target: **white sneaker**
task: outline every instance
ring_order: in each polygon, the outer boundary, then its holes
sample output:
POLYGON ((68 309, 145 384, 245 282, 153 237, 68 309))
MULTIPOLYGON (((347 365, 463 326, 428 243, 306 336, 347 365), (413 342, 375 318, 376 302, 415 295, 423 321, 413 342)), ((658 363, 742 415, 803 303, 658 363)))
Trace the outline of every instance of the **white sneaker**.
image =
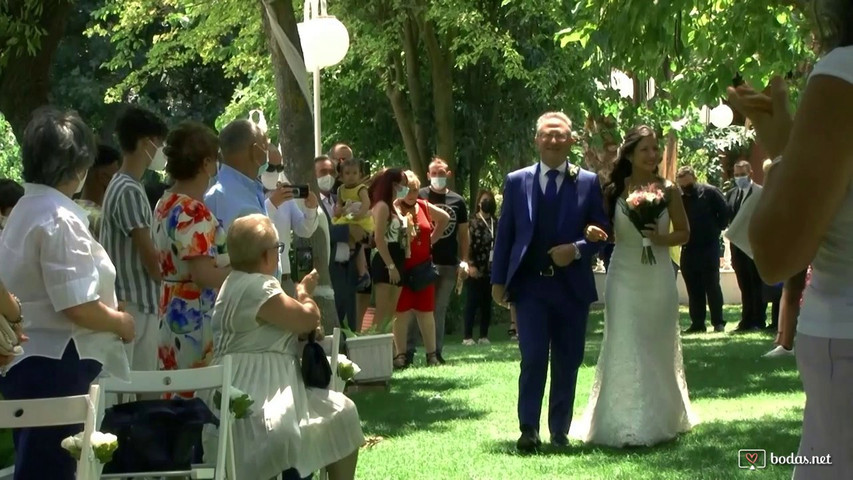
POLYGON ((790 356, 794 356, 794 350, 792 349, 789 350, 781 346, 776 346, 774 349, 763 355, 763 357, 770 358, 775 357, 790 356))
POLYGON ((475 341, 472 339, 464 339, 462 343, 465 346, 471 346, 475 345, 475 341))
POLYGON ((480 338, 478 341, 479 344, 484 345, 490 345, 491 342, 487 339, 489 338, 480 338))

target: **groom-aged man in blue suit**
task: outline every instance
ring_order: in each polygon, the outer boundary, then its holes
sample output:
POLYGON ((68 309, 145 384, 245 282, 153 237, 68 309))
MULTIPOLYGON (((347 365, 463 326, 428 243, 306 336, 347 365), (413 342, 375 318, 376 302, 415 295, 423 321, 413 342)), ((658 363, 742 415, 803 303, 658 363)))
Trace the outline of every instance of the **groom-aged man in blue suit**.
POLYGON ((591 262, 602 244, 585 240, 585 227, 592 225, 609 232, 609 221, 604 208, 602 189, 596 174, 569 164, 568 154, 574 141, 569 118, 562 112, 548 112, 537 120, 535 141, 542 159, 535 165, 510 173, 505 180, 502 209, 494 248, 492 270, 493 298, 500 305, 514 304, 517 314, 517 331, 521 356, 518 408, 521 434, 516 447, 525 453, 540 447, 539 424, 550 352, 551 382, 548 420, 552 444, 561 447, 568 446, 567 436, 571 422, 578 370, 583 360, 587 320, 590 304, 598 299, 591 262))

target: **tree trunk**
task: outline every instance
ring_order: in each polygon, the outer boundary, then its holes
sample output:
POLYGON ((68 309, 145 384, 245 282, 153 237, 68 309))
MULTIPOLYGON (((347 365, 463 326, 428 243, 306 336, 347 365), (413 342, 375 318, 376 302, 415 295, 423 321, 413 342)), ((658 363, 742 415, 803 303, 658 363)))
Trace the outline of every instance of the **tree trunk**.
MULTIPOLYGON (((440 46, 432 21, 426 19, 421 27, 421 31, 431 66, 431 73, 436 134, 436 155, 446 161, 451 171, 456 171, 454 128, 455 128, 454 115, 452 65, 450 52, 440 46)), ((454 177, 451 176, 448 181, 450 188, 455 189, 454 177)))
MULTIPOLYGON (((41 37, 39 47, 34 55, 25 52, 21 55, 9 58, 9 62, 0 71, 0 111, 10 124, 19 143, 34 110, 49 103, 50 87, 50 70, 53 56, 65 32, 66 24, 74 2, 67 0, 57 0, 43 3, 41 14, 34 26, 43 30, 47 33, 41 37)), ((6 0, 7 5, 4 9, 13 15, 22 9, 26 0, 6 0)), ((4 34, 0 34, 0 43, 5 43, 6 39, 4 34)))
MULTIPOLYGON (((314 166, 313 117, 309 105, 303 95, 296 78, 272 34, 271 28, 261 0, 262 15, 264 20, 264 28, 271 53, 278 102, 280 123, 280 135, 282 154, 288 177, 294 183, 316 185, 314 166)), ((281 28, 301 54, 302 50, 297 28, 297 21, 292 2, 284 0, 272 0, 271 7, 281 28)), ((303 67, 297 74, 308 76, 303 67)))
POLYGON ((418 140, 413 118, 413 113, 409 111, 409 106, 406 101, 406 97, 401 88, 405 76, 399 55, 392 53, 389 58, 390 68, 389 80, 386 86, 386 92, 393 110, 396 122, 400 131, 411 169, 421 178, 425 178, 426 168, 425 159, 421 154, 421 150, 418 145, 418 140))
MULTIPOLYGON (((313 118, 308 104, 290 67, 272 34, 270 20, 261 0, 261 6, 265 32, 269 45, 275 78, 280 122, 280 138, 283 159, 289 177, 294 184, 308 184, 316 193, 318 189, 314 169, 314 147, 313 118)), ((320 224, 309 242, 311 248, 314 267, 319 274, 318 289, 315 293, 314 298, 321 312, 324 329, 327 334, 331 334, 331 327, 339 325, 339 318, 335 307, 334 296, 327 293, 320 294, 321 287, 327 292, 331 292, 331 281, 329 271, 329 265, 331 245, 324 226, 320 224)), ((302 49, 298 33, 297 22, 292 2, 288 0, 272 0, 271 7, 276 19, 283 32, 302 54, 302 49)), ((327 224, 326 216, 320 213, 319 221, 323 224, 327 224)), ((297 75, 307 75, 303 67, 298 67, 297 75)))

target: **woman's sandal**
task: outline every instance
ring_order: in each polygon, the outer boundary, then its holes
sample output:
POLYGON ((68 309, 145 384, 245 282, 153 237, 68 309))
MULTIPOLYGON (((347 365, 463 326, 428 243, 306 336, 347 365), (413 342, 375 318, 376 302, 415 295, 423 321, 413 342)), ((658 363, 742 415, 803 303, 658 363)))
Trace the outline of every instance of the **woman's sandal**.
POLYGON ((402 353, 395 356, 393 360, 393 368, 396 370, 401 370, 407 368, 406 353, 402 353))
POLYGON ((426 362, 427 366, 441 366, 440 362, 438 358, 437 352, 426 353, 426 362))

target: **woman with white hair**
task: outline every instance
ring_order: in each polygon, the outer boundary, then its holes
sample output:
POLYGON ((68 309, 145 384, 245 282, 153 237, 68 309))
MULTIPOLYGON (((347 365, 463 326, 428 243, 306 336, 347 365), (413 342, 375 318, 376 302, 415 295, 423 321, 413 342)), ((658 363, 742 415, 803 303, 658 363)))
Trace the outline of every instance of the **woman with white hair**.
MULTIPOLYGON (((349 480, 354 478, 358 451, 364 440, 355 404, 341 393, 322 389, 306 388, 301 375, 299 336, 320 329, 320 311, 311 296, 319 278, 315 270, 297 284, 295 299, 286 295, 275 277, 283 244, 269 218, 261 213, 235 219, 229 229, 226 240, 232 269, 219 291, 213 313, 213 330, 217 332, 214 350, 214 365, 227 355, 233 360, 233 386, 249 394, 256 408, 249 418, 238 420, 233 426, 236 466, 241 478, 262 480, 272 478, 290 468, 295 468, 302 479, 326 466, 330 480, 349 480)), ((205 452, 217 451, 209 444, 204 447, 205 452)))
MULTIPOLYGON (((116 271, 105 249, 91 236, 87 211, 73 201, 72 196, 81 190, 97 151, 94 135, 76 113, 46 108, 35 112, 22 137, 22 157, 25 194, 12 211, 0 238, 0 256, 3 260, 0 280, 20 301, 30 339, 23 354, 15 359, 5 377, 0 378, 0 391, 5 399, 31 399, 85 394, 102 369, 113 376, 129 378, 129 364, 122 341, 131 342, 135 335, 133 316, 119 311, 115 291, 116 271)), ((72 480, 75 475, 75 461, 60 445, 63 438, 80 432, 80 425, 13 430, 15 457, 15 479, 41 479, 72 480)))

